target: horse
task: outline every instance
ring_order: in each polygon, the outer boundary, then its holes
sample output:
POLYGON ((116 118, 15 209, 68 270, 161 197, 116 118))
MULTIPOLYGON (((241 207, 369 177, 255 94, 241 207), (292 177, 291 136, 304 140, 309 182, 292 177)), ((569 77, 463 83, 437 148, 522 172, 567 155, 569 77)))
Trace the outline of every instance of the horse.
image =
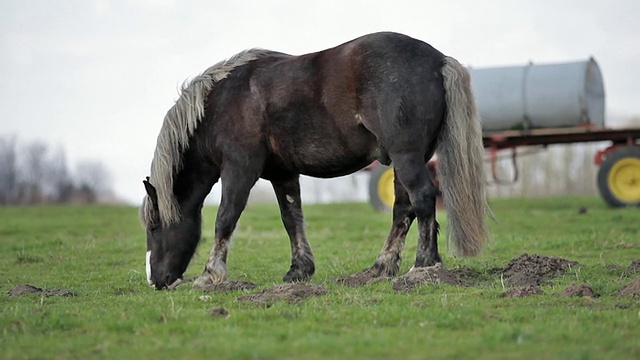
POLYGON ((386 165, 393 164, 395 200, 392 212, 392 225, 383 247, 372 266, 364 270, 373 277, 396 276, 399 271, 405 238, 414 220, 419 224, 418 243, 414 268, 432 266, 442 261, 438 251, 439 225, 435 218, 437 189, 425 165, 437 151, 439 176, 448 218, 447 234, 455 255, 472 256, 479 254, 488 236, 485 218, 488 209, 485 197, 481 127, 467 69, 455 59, 445 55, 427 43, 399 33, 381 32, 366 35, 326 50, 297 56, 256 48, 243 51, 212 66, 182 86, 180 96, 166 115, 158 136, 149 176, 143 182, 146 192, 140 211, 140 218, 147 235, 147 281, 157 289, 173 288, 179 284, 201 238, 201 212, 205 198, 216 182, 221 181, 221 198, 215 222, 215 239, 203 272, 194 282, 193 288, 203 289, 226 280, 229 244, 238 220, 246 205, 250 191, 259 178, 270 180, 276 196, 282 221, 291 245, 291 265, 283 278, 284 282, 308 281, 315 272, 314 256, 306 237, 299 184, 300 175, 324 178, 341 176, 358 171, 375 160, 386 165))

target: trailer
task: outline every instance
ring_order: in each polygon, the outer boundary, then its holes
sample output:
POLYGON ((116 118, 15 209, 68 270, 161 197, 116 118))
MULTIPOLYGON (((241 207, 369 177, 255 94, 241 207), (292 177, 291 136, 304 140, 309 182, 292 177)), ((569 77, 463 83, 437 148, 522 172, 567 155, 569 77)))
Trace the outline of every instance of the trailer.
MULTIPOLYGON (((517 149, 521 147, 594 142, 609 142, 608 146, 595 153, 594 162, 599 168, 596 183, 604 202, 613 207, 640 206, 640 127, 613 129, 605 127, 605 102, 603 81, 599 68, 594 58, 585 61, 557 64, 516 66, 479 69, 471 69, 472 81, 479 112, 483 121, 483 142, 490 164, 490 174, 495 182, 501 182, 497 175, 496 165, 499 154, 510 151, 514 170, 513 182, 518 180, 517 149)), ((393 168, 374 163, 369 168, 371 175, 369 187, 370 202, 375 209, 383 211, 391 209, 394 201, 393 180, 393 168)), ((437 183, 437 159, 433 159, 426 165, 437 183)))

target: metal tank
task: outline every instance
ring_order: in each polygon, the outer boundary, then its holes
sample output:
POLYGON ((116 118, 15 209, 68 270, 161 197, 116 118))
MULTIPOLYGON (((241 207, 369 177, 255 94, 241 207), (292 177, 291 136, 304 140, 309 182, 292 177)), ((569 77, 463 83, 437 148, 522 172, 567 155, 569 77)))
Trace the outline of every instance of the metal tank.
POLYGON ((583 61, 554 64, 530 64, 523 66, 518 66, 470 69, 473 86, 483 124, 483 132, 547 128, 569 127, 585 125, 604 126, 605 100, 603 81, 599 67, 594 58, 583 61))

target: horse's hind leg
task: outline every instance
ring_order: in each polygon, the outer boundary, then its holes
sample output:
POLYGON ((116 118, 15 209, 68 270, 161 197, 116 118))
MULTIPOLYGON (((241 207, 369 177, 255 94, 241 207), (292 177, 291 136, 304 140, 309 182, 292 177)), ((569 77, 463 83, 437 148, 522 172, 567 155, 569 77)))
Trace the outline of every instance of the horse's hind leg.
POLYGON ((225 281, 227 274, 226 265, 227 255, 232 234, 235 229, 238 220, 246 205, 250 191, 257 180, 257 176, 253 176, 249 175, 250 171, 246 169, 229 166, 223 170, 221 175, 222 191, 222 196, 216 219, 214 244, 211 250, 209 258, 202 275, 195 280, 193 287, 196 288, 204 289, 211 285, 225 281))
POLYGON ((393 207, 393 223, 389 234, 384 245, 375 262, 368 271, 373 277, 390 276, 394 276, 398 273, 401 263, 401 255, 405 242, 406 236, 415 217, 415 215, 407 191, 398 180, 396 171, 394 173, 394 179, 395 199, 393 207))
POLYGON ((439 226, 435 217, 437 189, 426 168, 422 156, 413 155, 405 155, 394 158, 394 167, 397 178, 402 184, 406 190, 418 221, 418 239, 416 261, 413 267, 422 267, 431 266, 442 261, 438 252, 437 239, 439 226))
POLYGON ((292 255, 291 265, 289 270, 283 278, 283 282, 295 282, 308 280, 313 274, 315 270, 314 259, 311 249, 307 241, 304 229, 304 223, 300 193, 299 178, 295 176, 295 179, 280 182, 271 181, 279 204, 282 221, 290 239, 292 255))

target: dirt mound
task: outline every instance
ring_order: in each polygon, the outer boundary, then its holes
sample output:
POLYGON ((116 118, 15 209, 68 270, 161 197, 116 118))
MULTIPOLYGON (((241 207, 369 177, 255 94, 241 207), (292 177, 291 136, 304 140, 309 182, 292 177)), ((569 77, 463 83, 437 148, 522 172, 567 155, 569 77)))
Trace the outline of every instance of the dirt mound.
POLYGON ((460 286, 465 286, 469 284, 463 281, 462 281, 456 272, 443 268, 441 264, 438 264, 434 266, 421 268, 414 268, 406 274, 397 278, 393 283, 392 288, 397 291, 403 291, 410 290, 421 284, 438 284, 442 283, 460 286))
POLYGON ((391 277, 381 276, 383 277, 378 276, 375 272, 370 269, 366 269, 355 274, 335 279, 336 282, 344 285, 351 286, 361 286, 370 284, 375 282, 387 280, 391 280, 391 277))
POLYGON ((595 297, 595 293, 589 285, 585 284, 572 284, 563 289, 559 294, 559 296, 564 297, 595 297))
POLYGON ((636 279, 625 286, 616 293, 616 295, 621 296, 630 296, 636 298, 640 298, 640 277, 637 277, 636 279))
POLYGON ((21 296, 29 294, 36 294, 41 295, 46 297, 55 296, 76 296, 76 294, 68 290, 60 289, 44 289, 28 284, 23 284, 25 285, 20 285, 13 288, 7 292, 11 296, 21 296))
POLYGON ((494 269, 503 276, 507 285, 512 286, 542 285, 547 283, 547 280, 563 274, 572 267, 579 266, 578 262, 568 260, 563 258, 544 256, 535 254, 531 255, 525 253, 509 262, 505 268, 501 269, 494 269))
POLYGON ((455 269, 451 269, 450 272, 456 275, 460 280, 468 283, 471 285, 482 282, 483 276, 481 273, 475 270, 467 268, 459 268, 455 269))
POLYGON ((512 298, 516 298, 525 297, 533 295, 539 295, 545 293, 536 285, 526 285, 522 286, 517 286, 510 289, 500 295, 501 297, 512 298))
MULTIPOLYGON (((492 274, 502 276, 506 285, 512 287, 523 287, 529 285, 539 286, 547 283, 550 279, 564 274, 572 267, 578 267, 578 262, 556 257, 543 256, 534 254, 530 255, 525 253, 509 262, 506 267, 493 269, 492 274)), ((448 270, 439 265, 431 267, 414 269, 405 275, 401 276, 394 281, 392 285, 395 291, 409 290, 420 284, 428 284, 443 283, 460 286, 467 286, 480 285, 482 281, 482 275, 474 270, 463 268, 448 270)), ((389 280, 389 277, 376 277, 376 273, 370 269, 352 275, 335 280, 339 283, 350 286, 360 286, 369 284, 376 281, 389 280)))
POLYGON ((274 302, 278 300, 284 300, 290 303, 295 303, 312 296, 317 296, 325 294, 327 290, 323 285, 296 283, 292 283, 290 284, 283 284, 265 289, 257 293, 244 295, 238 298, 238 301, 247 301, 260 304, 266 304, 274 302))
POLYGON ((218 307, 216 308, 212 308, 208 310, 208 313, 215 317, 223 317, 225 318, 230 316, 229 312, 224 308, 222 307, 218 307))
POLYGON ((608 264, 604 267, 611 272, 616 272, 620 270, 620 266, 616 264, 608 264))
POLYGON ((232 280, 228 280, 217 284, 210 285, 203 289, 202 290, 209 292, 228 292, 238 290, 251 290, 255 288, 256 284, 251 282, 245 281, 232 280))
POLYGON ((639 272, 640 272, 640 259, 635 259, 637 260, 633 260, 630 265, 626 270, 625 272, 628 274, 633 274, 639 272))

